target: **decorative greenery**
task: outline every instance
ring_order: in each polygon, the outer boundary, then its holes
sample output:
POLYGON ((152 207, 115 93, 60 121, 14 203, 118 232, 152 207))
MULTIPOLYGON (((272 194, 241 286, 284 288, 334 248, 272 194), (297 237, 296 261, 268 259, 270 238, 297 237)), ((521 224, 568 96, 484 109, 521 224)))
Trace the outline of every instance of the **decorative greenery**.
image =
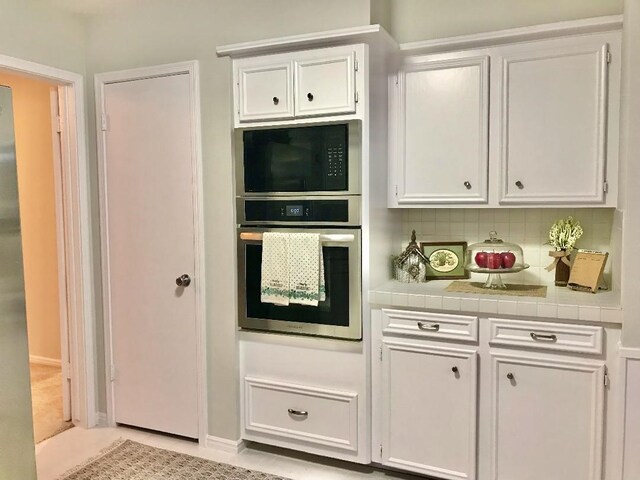
POLYGON ((549 233, 549 240, 547 244, 552 246, 558 251, 571 251, 574 247, 577 241, 584 233, 579 221, 572 219, 574 218, 570 216, 565 219, 557 220, 552 226, 549 233))

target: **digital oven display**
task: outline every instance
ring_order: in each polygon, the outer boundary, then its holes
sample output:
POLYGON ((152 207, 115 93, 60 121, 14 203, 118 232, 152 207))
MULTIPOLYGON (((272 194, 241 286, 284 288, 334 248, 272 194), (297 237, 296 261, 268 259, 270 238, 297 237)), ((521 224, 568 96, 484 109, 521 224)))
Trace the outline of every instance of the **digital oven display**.
POLYGON ((302 217, 303 215, 303 206, 301 205, 286 205, 285 212, 286 210, 286 216, 289 217, 302 217))

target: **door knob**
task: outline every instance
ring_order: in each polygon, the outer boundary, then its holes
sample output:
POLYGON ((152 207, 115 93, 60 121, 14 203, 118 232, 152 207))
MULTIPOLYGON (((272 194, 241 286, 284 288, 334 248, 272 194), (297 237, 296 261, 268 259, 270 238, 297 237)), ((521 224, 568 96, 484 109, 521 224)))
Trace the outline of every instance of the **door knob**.
POLYGON ((314 97, 315 96, 311 93, 308 93, 307 96, 309 102, 313 101, 314 97))
POLYGON ((176 279, 176 285, 182 287, 187 287, 191 284, 191 279, 189 275, 188 274, 184 274, 177 278, 176 279))

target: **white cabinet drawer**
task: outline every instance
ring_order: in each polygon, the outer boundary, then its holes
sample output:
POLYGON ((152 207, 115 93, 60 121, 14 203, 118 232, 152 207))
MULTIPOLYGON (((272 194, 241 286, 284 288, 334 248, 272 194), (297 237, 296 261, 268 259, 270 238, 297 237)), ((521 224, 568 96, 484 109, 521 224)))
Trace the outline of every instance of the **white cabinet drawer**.
POLYGON ((245 422, 244 426, 246 437, 251 439, 252 434, 276 436, 285 440, 302 441, 313 444, 333 447, 353 451, 357 451, 357 393, 332 390, 322 388, 284 383, 252 377, 245 377, 245 422))
POLYGON ((490 345, 498 346, 526 347, 560 351, 594 354, 602 354, 603 348, 603 328, 594 326, 578 325, 555 323, 537 322, 490 318, 490 345))
POLYGON ((451 315, 401 310, 383 309, 383 334, 396 334, 447 340, 454 340, 474 342, 478 342, 478 316, 451 315))

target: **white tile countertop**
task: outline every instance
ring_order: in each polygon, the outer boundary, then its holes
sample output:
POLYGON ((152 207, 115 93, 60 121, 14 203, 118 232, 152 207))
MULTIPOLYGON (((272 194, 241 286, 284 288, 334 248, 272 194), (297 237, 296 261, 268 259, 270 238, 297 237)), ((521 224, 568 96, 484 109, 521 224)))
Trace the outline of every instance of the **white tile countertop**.
POLYGON ((423 283, 404 283, 392 280, 369 291, 369 304, 380 306, 410 307, 449 312, 461 312, 502 315, 514 315, 518 316, 573 320, 592 323, 622 324, 622 311, 619 292, 613 291, 602 291, 595 294, 584 292, 578 292, 562 287, 548 286, 546 298, 523 297, 488 294, 488 295, 450 292, 444 291, 451 281, 440 280, 423 283))

